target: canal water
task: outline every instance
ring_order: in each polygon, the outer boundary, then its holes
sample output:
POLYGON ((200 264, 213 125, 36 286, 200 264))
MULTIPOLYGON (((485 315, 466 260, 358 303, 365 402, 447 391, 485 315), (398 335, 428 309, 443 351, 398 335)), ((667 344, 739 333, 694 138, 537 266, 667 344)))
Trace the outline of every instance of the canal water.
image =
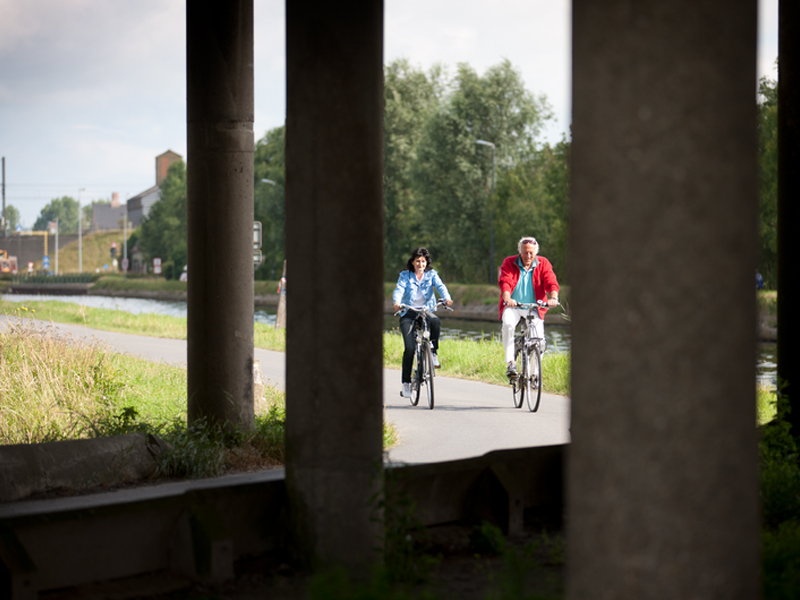
MULTIPOLYGON (((77 303, 87 307, 119 310, 135 314, 142 313, 151 313, 168 315, 185 318, 187 313, 187 302, 85 295, 77 296, 62 296, 7 294, 0 296, 3 300, 22 303, 33 301, 57 301, 77 303)), ((481 340, 500 339, 500 321, 480 321, 462 320, 449 318, 444 311, 440 316, 442 321, 441 339, 460 339, 481 340)), ((771 387, 775 387, 777 363, 775 343, 759 342, 757 358, 757 377, 759 382, 771 387)), ((571 349, 570 327, 547 325, 545 333, 549 352, 566 352, 571 349)), ((277 308, 272 306, 255 306, 254 321, 272 326, 275 324, 277 308)), ((391 332, 398 332, 398 318, 387 314, 384 319, 384 330, 391 332)))

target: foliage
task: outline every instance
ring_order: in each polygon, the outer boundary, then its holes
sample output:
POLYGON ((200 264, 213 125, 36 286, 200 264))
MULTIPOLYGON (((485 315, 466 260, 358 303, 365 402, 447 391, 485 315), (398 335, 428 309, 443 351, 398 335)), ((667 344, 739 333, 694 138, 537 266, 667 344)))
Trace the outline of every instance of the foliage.
POLYGON ((68 196, 52 199, 42 210, 33 227, 33 230, 41 231, 45 231, 49 223, 58 219, 59 223, 59 231, 63 234, 70 234, 77 233, 78 229, 78 201, 68 196))
POLYGON ((14 206, 10 204, 5 206, 6 213, 5 211, 6 227, 7 231, 13 231, 20 222, 20 215, 18 209, 14 206))
POLYGON ((762 523, 762 551, 764 598, 769 599, 797 598, 800 593, 800 517, 800 466, 797 440, 793 437, 787 416, 792 407, 788 398, 782 391, 785 386, 780 384, 776 396, 776 418, 762 428, 762 435, 759 445, 761 477, 762 523))
MULTIPOLYGON (((175 392, 182 388, 176 382, 176 373, 186 373, 180 369, 151 363, 111 352, 99 343, 84 344, 49 327, 42 327, 28 319, 10 322, 4 333, 0 333, 0 444, 30 443, 92 437, 116 432, 130 423, 133 413, 122 410, 131 406, 148 424, 172 419, 186 408, 174 402, 175 392)), ((18 314, 32 314, 28 307, 18 307, 18 314)))
MULTIPOLYGON (((117 242, 119 249, 118 259, 122 257, 123 237, 121 230, 102 230, 83 234, 81 248, 76 240, 58 250, 58 267, 60 273, 77 273, 81 262, 83 273, 110 273, 114 272, 109 251, 112 243, 117 242)), ((56 253, 53 248, 50 252, 50 260, 51 268, 55 269, 56 263, 56 253)), ((34 270, 39 271, 42 267, 42 258, 34 261, 34 270)))
MULTIPOLYGON (((568 143, 564 141, 555 148, 537 148, 536 139, 550 111, 544 97, 531 94, 525 88, 519 72, 506 59, 479 76, 469 65, 460 63, 453 78, 441 64, 425 72, 401 58, 384 67, 384 278, 394 280, 414 247, 423 245, 432 249, 434 265, 448 282, 470 283, 492 281, 489 254, 492 214, 498 241, 495 262, 499 264, 502 252, 515 252, 517 238, 534 230, 557 269, 565 268, 567 219, 568 143), (496 144, 496 194, 491 197, 492 150, 474 143, 479 138, 496 144), (514 172, 524 186, 503 183, 514 172)), ((256 279, 278 279, 285 256, 285 127, 271 130, 257 143, 255 161, 255 219, 263 222, 263 264, 256 274, 256 279)))
POLYGON ((488 265, 492 217, 497 196, 491 197, 492 152, 486 147, 476 144, 476 140, 486 140, 496 145, 497 180, 505 172, 535 156, 535 140, 545 119, 551 115, 543 97, 537 98, 525 89, 520 74, 507 59, 479 76, 468 64, 459 64, 452 91, 426 125, 412 169, 412 184, 422 201, 416 209, 420 218, 416 226, 422 241, 432 252, 440 270, 448 281, 478 282, 495 280, 494 266, 488 265))
POLYGON ((447 77, 443 67, 436 65, 427 73, 410 65, 406 58, 394 61, 385 67, 384 78, 384 244, 385 279, 390 280, 396 278, 398 272, 405 264, 411 249, 421 243, 417 226, 422 217, 417 213, 421 207, 412 184, 412 169, 428 121, 435 113, 443 99, 447 85, 447 77))
POLYGON ((541 253, 551 261, 560 281, 567 281, 569 277, 568 264, 569 162, 571 143, 563 140, 553 147, 546 145, 538 151, 528 160, 507 171, 499 182, 497 191, 496 228, 496 245, 503 256, 516 254, 518 241, 524 235, 533 235, 540 244, 541 253))
POLYGON ((778 134, 777 113, 778 107, 777 82, 763 77, 759 82, 759 94, 761 98, 758 113, 759 151, 759 218, 758 222, 759 242, 758 268, 764 278, 765 288, 774 290, 777 285, 777 234, 778 190, 778 134))
POLYGON ((187 182, 185 165, 181 160, 171 164, 166 177, 161 184, 161 198, 153 204, 149 213, 140 226, 138 236, 139 247, 145 256, 146 261, 150 262, 155 257, 160 257, 165 267, 168 262, 172 265, 173 278, 177 279, 182 271, 182 267, 187 264, 187 182))
POLYGON ((281 126, 268 131, 262 139, 258 140, 255 150, 254 179, 255 190, 254 201, 254 218, 262 223, 262 248, 263 264, 256 270, 255 278, 275 280, 281 278, 283 262, 285 258, 285 127, 281 126), (273 183, 261 181, 266 179, 273 183))

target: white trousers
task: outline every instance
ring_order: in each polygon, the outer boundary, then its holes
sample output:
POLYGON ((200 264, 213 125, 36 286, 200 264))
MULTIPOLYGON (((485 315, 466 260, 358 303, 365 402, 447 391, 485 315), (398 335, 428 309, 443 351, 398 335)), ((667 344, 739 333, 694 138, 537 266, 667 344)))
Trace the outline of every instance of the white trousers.
MULTIPOLYGON (((514 335, 515 329, 521 318, 527 315, 528 311, 517 307, 506 307, 503 312, 502 319, 501 335, 505 353, 505 359, 506 363, 510 362, 514 360, 514 335)), ((538 318, 534 314, 534 325, 537 337, 544 338, 544 323, 542 319, 538 318)))

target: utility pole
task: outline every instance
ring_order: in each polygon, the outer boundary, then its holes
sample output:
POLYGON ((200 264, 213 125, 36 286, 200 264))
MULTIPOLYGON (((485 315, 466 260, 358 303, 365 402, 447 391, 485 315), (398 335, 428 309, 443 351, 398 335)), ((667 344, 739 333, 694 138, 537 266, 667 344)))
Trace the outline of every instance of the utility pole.
POLYGON ((493 285, 497 282, 497 276, 495 271, 494 252, 495 241, 494 238, 494 217, 493 219, 494 207, 495 173, 495 162, 496 164, 495 153, 496 149, 494 143, 483 140, 475 140, 476 144, 488 146, 492 148, 492 176, 491 191, 489 200, 490 212, 490 262, 489 283, 493 285))
POLYGON ((81 196, 81 192, 86 190, 84 188, 80 188, 78 198, 78 236, 79 246, 79 273, 83 273, 82 266, 82 225, 81 202, 80 204, 81 196))
POLYGON ((5 157, 2 157, 2 214, 0 214, 0 232, 1 230, 4 237, 6 234, 6 210, 5 187, 5 157))

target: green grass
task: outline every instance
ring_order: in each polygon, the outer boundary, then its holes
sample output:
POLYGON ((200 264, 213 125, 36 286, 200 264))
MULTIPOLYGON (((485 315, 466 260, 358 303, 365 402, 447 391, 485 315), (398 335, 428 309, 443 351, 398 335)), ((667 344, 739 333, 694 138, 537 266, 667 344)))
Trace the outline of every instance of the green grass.
MULTIPOLYGON (((437 373, 444 376, 454 377, 507 386, 508 382, 502 344, 498 341, 489 340, 479 341, 442 339, 440 343, 438 353, 442 366, 437 373)), ((546 352, 543 358, 543 369, 544 375, 543 388, 547 393, 569 395, 570 369, 570 355, 565 353, 546 352)), ((384 367, 400 369, 404 347, 402 337, 397 333, 384 333, 384 367)))
MULTIPOLYGON (((256 415, 256 431, 224 434, 202 423, 186 426, 187 377, 185 369, 112 352, 100 342, 86 342, 33 319, 24 317, 9 322, 0 333, 0 444, 36 443, 113 435, 138 431, 159 435, 173 447, 160 458, 160 475, 172 477, 200 477, 216 475, 229 470, 239 471, 284 464, 285 394, 272 386, 265 386, 268 413, 256 415)), ((392 425, 384 424, 384 447, 389 448, 397 442, 397 434, 392 425)), ((17 306, 13 314, 35 316, 31 308, 17 306)))
POLYGON ((0 333, 0 443, 5 444, 40 442, 101 436, 127 406, 133 408, 141 418, 142 423, 155 428, 185 415, 186 379, 185 370, 114 353, 98 343, 85 344, 50 328, 42 328, 29 321, 9 325, 4 333, 0 333))
MULTIPOLYGON (((17 302, 0 301, 0 314, 16 315, 21 313, 50 321, 82 325, 102 330, 175 339, 186 339, 186 318, 149 314, 131 314, 124 311, 85 307, 76 304, 55 301, 39 302, 26 302, 23 307, 17 302)), ((442 363, 441 375, 468 379, 501 385, 509 384, 505 375, 502 345, 496 341, 441 340, 439 353, 442 363)), ((566 395, 569 393, 569 355, 560 353, 548 352, 543 358, 543 369, 545 373, 544 387, 546 392, 566 395)), ((285 331, 256 322, 254 326, 254 343, 257 348, 285 352, 285 331)), ((399 369, 403 350, 402 338, 397 333, 384 333, 384 366, 399 369)))
POLYGON ((761 315, 777 316, 777 291, 766 291, 762 290, 757 292, 757 304, 759 312, 761 315))
POLYGON ((55 322, 81 325, 106 331, 144 335, 173 339, 186 339, 186 319, 177 317, 144 313, 134 314, 119 310, 92 308, 73 303, 54 301, 27 301, 23 303, 0 300, 0 314, 32 316, 36 318, 55 322))

